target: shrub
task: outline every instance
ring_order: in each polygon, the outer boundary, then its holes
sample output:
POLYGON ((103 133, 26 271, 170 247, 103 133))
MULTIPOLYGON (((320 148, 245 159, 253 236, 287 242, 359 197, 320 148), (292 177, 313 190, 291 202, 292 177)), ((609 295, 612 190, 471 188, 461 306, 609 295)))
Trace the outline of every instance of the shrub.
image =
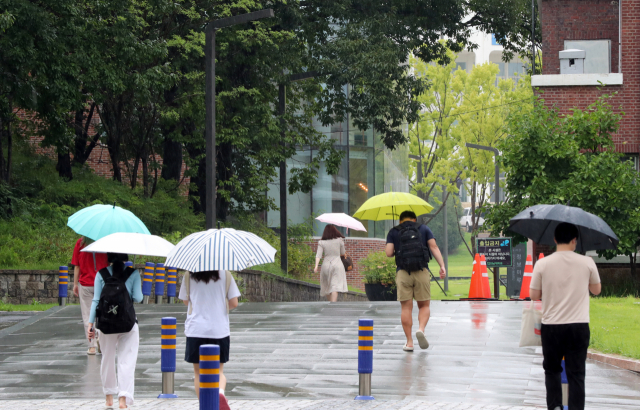
POLYGON ((361 259, 358 263, 363 266, 364 283, 372 284, 376 284, 378 283, 395 287, 396 267, 394 258, 387 257, 384 251, 370 252, 365 258, 361 259))

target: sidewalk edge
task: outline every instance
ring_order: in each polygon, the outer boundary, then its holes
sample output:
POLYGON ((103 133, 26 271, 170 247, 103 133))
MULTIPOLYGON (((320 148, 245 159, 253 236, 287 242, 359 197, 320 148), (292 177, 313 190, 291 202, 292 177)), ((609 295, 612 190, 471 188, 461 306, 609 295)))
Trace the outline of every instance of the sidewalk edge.
POLYGON ((610 354, 606 354, 595 351, 590 350, 587 354, 587 358, 596 361, 607 364, 627 370, 640 373, 640 360, 633 359, 618 355, 610 354))
POLYGON ((21 330, 26 327, 64 308, 60 306, 55 306, 47 310, 39 313, 6 329, 0 330, 0 339, 15 332, 21 330))

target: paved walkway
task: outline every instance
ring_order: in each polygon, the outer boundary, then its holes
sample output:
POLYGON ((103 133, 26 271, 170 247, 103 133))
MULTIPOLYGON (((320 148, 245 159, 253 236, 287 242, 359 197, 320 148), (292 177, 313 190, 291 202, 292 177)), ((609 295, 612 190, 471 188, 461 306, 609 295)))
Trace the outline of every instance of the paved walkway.
MULTIPOLYGON (((443 402, 430 402, 417 400, 357 402, 352 400, 291 400, 281 399, 279 400, 230 400, 230 406, 232 410, 333 410, 338 409, 407 410, 532 410, 532 407, 516 406, 499 406, 483 404, 455 404, 443 402)), ((97 409, 104 408, 102 400, 66 400, 10 400, 0 401, 0 410, 32 409, 43 410, 68 410, 97 409)), ((148 400, 144 399, 136 401, 135 408, 159 410, 195 410, 199 409, 199 403, 195 400, 148 400)))
MULTIPOLYGON (((224 368, 228 377, 227 396, 234 401, 233 409, 303 408, 308 409, 364 407, 398 409, 406 408, 431 409, 444 401, 450 409, 502 409, 543 406, 545 394, 540 349, 518 347, 522 303, 513 302, 433 302, 432 317, 426 333, 432 346, 428 350, 406 353, 401 350, 404 340, 399 320, 399 305, 395 303, 315 303, 247 303, 232 312, 231 360, 224 368), (357 393, 357 318, 374 318, 374 371, 372 383, 376 403, 354 403, 353 398, 357 393), (299 400, 268 401, 282 398, 299 400)), ((99 356, 87 356, 78 306, 70 306, 26 320, 13 328, 0 330, 0 410, 16 400, 80 399, 64 405, 64 409, 93 408, 102 404, 100 383, 99 356)), ((160 317, 176 316, 179 324, 184 322, 186 309, 183 305, 137 306, 141 332, 140 352, 136 372, 137 408, 189 408, 197 402, 185 401, 156 405, 157 400, 145 403, 143 399, 154 399, 160 392, 159 352, 160 348, 160 317)), ((640 409, 640 378, 638 374, 595 362, 587 362, 587 404, 589 409, 640 409)), ((176 393, 183 399, 194 398, 192 367, 179 359, 176 375, 176 393)), ((178 328, 178 358, 183 357, 185 341, 182 326, 178 328)), ((48 401, 46 405, 35 404, 29 408, 63 408, 62 401, 48 401)))

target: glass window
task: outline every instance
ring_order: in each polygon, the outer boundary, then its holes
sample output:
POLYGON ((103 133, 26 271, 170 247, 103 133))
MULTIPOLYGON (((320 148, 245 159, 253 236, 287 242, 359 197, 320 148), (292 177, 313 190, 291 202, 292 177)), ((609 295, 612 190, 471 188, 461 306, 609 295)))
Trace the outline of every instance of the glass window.
POLYGON ((456 66, 455 69, 453 69, 454 72, 459 69, 465 70, 466 72, 466 62, 456 62, 456 66))
MULTIPOLYGON (((297 224, 302 223, 310 216, 311 210, 311 193, 306 193, 298 192, 292 195, 287 193, 287 216, 290 224, 297 224)), ((289 159, 286 164, 287 174, 287 184, 290 180, 291 170, 295 167, 301 167, 310 162, 311 151, 307 149, 298 151, 296 155, 289 159)), ((269 184, 267 193, 268 197, 273 199, 277 206, 280 207, 280 199, 279 168, 276 170, 277 176, 273 183, 269 184)), ((278 209, 268 211, 267 216, 267 222, 269 227, 280 227, 280 211, 278 209)))
MULTIPOLYGON (((317 215, 324 213, 348 213, 348 162, 345 157, 340 167, 339 172, 335 175, 329 175, 327 171, 325 163, 321 162, 318 172, 317 184, 312 188, 312 205, 313 213, 317 215)), ((321 236, 326 224, 315 221, 314 225, 315 231, 315 235, 321 236)))
MULTIPOLYGON (((367 199, 373 196, 375 189, 375 179, 373 155, 374 153, 372 148, 358 147, 350 147, 349 154, 349 215, 353 215, 367 199)), ((349 236, 358 237, 373 237, 375 234, 374 224, 370 221, 365 220, 361 221, 368 232, 353 231, 349 231, 349 236)))

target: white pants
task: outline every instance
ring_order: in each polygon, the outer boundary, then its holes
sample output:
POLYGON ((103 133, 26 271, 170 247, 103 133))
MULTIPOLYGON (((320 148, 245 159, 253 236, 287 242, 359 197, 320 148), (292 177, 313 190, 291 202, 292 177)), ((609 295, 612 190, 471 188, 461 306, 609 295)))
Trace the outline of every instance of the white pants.
POLYGON ((107 334, 101 333, 100 338, 100 342, 102 354, 101 371, 101 377, 103 389, 105 395, 113 395, 118 397, 126 397, 126 402, 128 406, 133 404, 135 373, 139 344, 139 331, 138 326, 136 323, 129 333, 107 334), (116 374, 116 348, 117 350, 117 377, 116 374))
POLYGON ((85 331, 84 335, 84 339, 88 342, 90 349, 91 347, 95 348, 97 343, 97 332, 95 337, 89 341, 86 336, 88 332, 89 328, 90 311, 92 302, 94 295, 94 287, 83 286, 78 282, 79 294, 79 298, 82 317, 83 322, 85 331))

